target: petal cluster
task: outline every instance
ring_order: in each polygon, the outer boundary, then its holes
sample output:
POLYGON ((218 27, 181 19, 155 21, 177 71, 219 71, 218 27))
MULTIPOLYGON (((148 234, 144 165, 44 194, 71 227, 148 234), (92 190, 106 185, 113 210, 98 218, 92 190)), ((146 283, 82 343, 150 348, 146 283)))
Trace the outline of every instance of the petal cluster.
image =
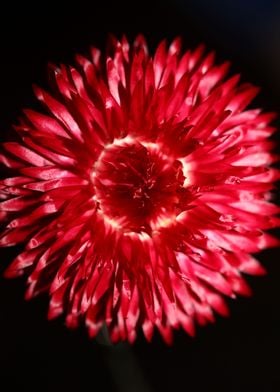
POLYGON ((270 166, 276 159, 270 137, 275 130, 270 124, 275 114, 246 108, 258 91, 253 85, 239 83, 239 74, 226 79, 229 63, 215 65, 213 53, 204 54, 204 47, 182 53, 180 39, 174 40, 169 47, 164 40, 157 48, 153 57, 149 55, 145 39, 139 35, 130 46, 126 39, 112 39, 105 56, 93 47, 89 58, 76 56, 76 66, 49 66, 55 90, 52 94, 35 86, 35 94, 46 110, 42 113, 27 109, 16 128, 20 142, 4 142, 0 158, 12 174, 0 182, 1 219, 5 227, 0 239, 1 246, 12 246, 22 243, 26 246, 6 270, 6 277, 28 274, 26 298, 48 291, 50 298, 49 319, 65 314, 67 326, 74 327, 84 320, 91 337, 105 324, 113 341, 124 340, 134 341, 140 328, 149 341, 156 327, 167 342, 171 342, 173 328, 183 327, 190 335, 194 335, 195 323, 203 325, 214 320, 214 311, 226 316, 225 296, 248 295, 250 291, 243 274, 262 274, 265 270, 251 254, 277 244, 277 240, 265 231, 279 225, 279 208, 270 201, 270 193, 280 172, 270 166))

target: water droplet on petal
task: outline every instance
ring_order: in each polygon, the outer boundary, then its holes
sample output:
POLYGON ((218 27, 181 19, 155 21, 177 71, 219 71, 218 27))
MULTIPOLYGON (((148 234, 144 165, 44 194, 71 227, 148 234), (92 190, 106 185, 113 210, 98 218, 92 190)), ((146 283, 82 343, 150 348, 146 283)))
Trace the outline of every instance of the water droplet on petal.
POLYGON ((221 222, 230 223, 234 221, 234 216, 230 214, 222 214, 219 218, 219 219, 221 222))
POLYGON ((234 176, 230 176, 225 180, 225 184, 229 184, 231 185, 236 184, 240 184, 241 181, 239 177, 234 176))

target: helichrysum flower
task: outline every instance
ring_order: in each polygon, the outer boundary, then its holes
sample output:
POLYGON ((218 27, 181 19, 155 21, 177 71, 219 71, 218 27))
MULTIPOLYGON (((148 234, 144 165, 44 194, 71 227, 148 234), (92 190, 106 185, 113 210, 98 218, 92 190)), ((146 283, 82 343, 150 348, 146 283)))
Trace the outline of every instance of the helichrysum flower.
POLYGON ((139 35, 131 48, 126 39, 113 42, 111 51, 105 58, 96 47, 92 49, 90 59, 77 55, 77 67, 51 67, 57 90, 52 95, 35 86, 35 94, 46 108, 45 114, 26 109, 17 129, 21 141, 4 143, 2 162, 12 169, 13 176, 1 181, 1 214, 6 226, 1 238, 1 246, 10 246, 25 242, 25 248, 7 269, 6 276, 11 277, 28 274, 27 299, 46 291, 50 296, 49 319, 65 313, 67 326, 74 327, 84 319, 91 336, 95 336, 103 324, 107 325, 112 340, 133 340, 141 327, 147 339, 151 339, 154 328, 158 329, 167 342, 171 341, 173 328, 182 326, 190 335, 194 334, 194 322, 201 324, 214 320, 213 310, 224 315, 228 311, 223 297, 250 294, 242 274, 262 274, 264 269, 251 254, 276 244, 276 240, 264 231, 278 225, 278 208, 269 201, 269 193, 279 172, 268 166, 276 159, 271 152, 273 144, 268 138, 275 130, 269 125, 274 114, 246 108, 259 90, 250 84, 239 84, 239 75, 225 79, 229 64, 214 65, 214 53, 203 55, 203 47, 180 54, 180 39, 174 40, 169 47, 162 41, 152 58, 149 54, 144 38, 139 35))

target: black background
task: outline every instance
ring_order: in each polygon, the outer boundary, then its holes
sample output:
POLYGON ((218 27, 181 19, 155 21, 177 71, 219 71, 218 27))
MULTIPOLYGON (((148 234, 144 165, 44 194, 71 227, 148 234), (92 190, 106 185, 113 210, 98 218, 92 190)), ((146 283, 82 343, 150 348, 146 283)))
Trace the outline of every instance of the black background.
MULTIPOLYGON (((141 335, 131 348, 121 345, 111 347, 88 340, 85 330, 70 331, 65 328, 62 320, 51 322, 46 321, 47 298, 43 297, 26 303, 23 298, 24 280, 0 280, 0 390, 39 391, 191 391, 220 391, 235 392, 252 391, 275 392, 280 390, 279 339, 280 318, 279 313, 280 285, 279 250, 269 250, 260 254, 259 258, 267 268, 269 274, 262 278, 248 278, 254 292, 254 297, 230 302, 231 317, 226 319, 217 318, 217 323, 198 330, 196 339, 191 339, 182 332, 176 332, 173 347, 167 347, 156 333, 152 343, 147 343, 141 335)), ((280 58, 280 4, 276 1, 224 1, 220 0, 204 1, 137 1, 126 3, 122 1, 109 2, 104 1, 55 2, 43 1, 33 5, 23 2, 20 6, 12 0, 1 9, 0 26, 0 123, 2 140, 10 138, 12 127, 20 113, 21 107, 36 106, 31 87, 34 82, 46 87, 47 83, 46 65, 48 61, 56 63, 72 63, 76 52, 86 54, 90 44, 104 49, 108 32, 120 35, 125 32, 130 40, 139 32, 145 33, 152 51, 162 37, 171 39, 180 34, 183 38, 185 47, 193 47, 202 42, 210 49, 216 49, 218 61, 231 59, 233 72, 242 72, 243 79, 262 87, 262 92, 255 102, 269 111, 279 111, 280 95, 280 78, 279 74, 280 58)), ((2 272, 19 249, 3 250, 0 268, 2 272)))

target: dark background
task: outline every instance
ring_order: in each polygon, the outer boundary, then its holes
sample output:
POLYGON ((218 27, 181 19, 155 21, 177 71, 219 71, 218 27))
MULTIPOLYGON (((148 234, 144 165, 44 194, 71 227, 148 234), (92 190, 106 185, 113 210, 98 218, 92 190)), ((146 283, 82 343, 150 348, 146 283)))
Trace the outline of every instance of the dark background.
MULTIPOLYGON (((259 258, 267 268, 268 276, 248 279, 255 293, 253 298, 230 302, 231 317, 227 319, 218 318, 216 324, 199 329, 196 338, 192 339, 182 332, 176 332, 173 347, 167 347, 157 334, 150 344, 141 336, 132 347, 121 345, 111 347, 88 340, 85 330, 68 331, 61 320, 50 322, 46 321, 47 297, 42 297, 27 303, 23 300, 24 280, 0 280, 0 391, 119 391, 123 392, 176 391, 218 391, 237 392, 252 391, 275 392, 280 390, 279 337, 280 318, 279 313, 280 285, 279 250, 269 250, 260 254, 259 258)), ((46 65, 48 61, 72 63, 76 52, 86 54, 89 46, 94 45, 104 49, 107 34, 111 32, 120 36, 123 32, 132 40, 139 31, 146 34, 152 51, 162 37, 171 39, 178 35, 183 36, 185 47, 194 47, 203 41, 209 49, 216 49, 218 61, 231 60, 233 72, 242 72, 243 78, 263 88, 255 103, 270 111, 279 111, 280 95, 280 2, 270 0, 254 1, 233 0, 191 1, 183 0, 159 2, 142 0, 126 3, 119 1, 112 2, 100 1, 55 2, 43 1, 33 5, 24 2, 19 6, 16 1, 7 2, 0 11, 0 117, 1 139, 11 138, 11 125, 15 123, 22 107, 36 106, 31 87, 34 82, 43 86, 47 85, 46 65)), ((2 250, 0 269, 2 272, 19 249, 2 250)))

